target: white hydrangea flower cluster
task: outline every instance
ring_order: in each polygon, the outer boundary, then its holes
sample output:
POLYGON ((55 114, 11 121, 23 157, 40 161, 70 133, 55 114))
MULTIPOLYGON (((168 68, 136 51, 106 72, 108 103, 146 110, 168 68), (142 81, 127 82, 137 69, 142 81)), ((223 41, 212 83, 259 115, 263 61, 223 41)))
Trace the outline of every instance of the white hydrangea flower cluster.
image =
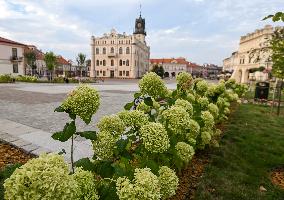
POLYGON ((98 134, 97 139, 94 141, 92 141, 94 153, 99 159, 106 160, 110 159, 113 157, 113 153, 117 139, 110 133, 106 131, 100 131, 98 134))
POLYGON ((208 111, 213 115, 214 119, 217 119, 219 114, 219 110, 218 106, 212 103, 211 102, 208 106, 208 111))
POLYGON ((187 132, 187 139, 189 140, 193 139, 195 140, 199 134, 200 132, 200 125, 195 120, 191 119, 189 122, 189 126, 188 127, 190 131, 189 132, 188 134, 187 132))
POLYGON ((26 164, 15 170, 13 174, 9 178, 5 180, 4 186, 5 190, 5 199, 9 200, 16 199, 56 199, 69 200, 76 199, 76 194, 79 189, 75 181, 71 175, 69 175, 69 169, 62 156, 55 154, 42 154, 37 158, 29 160, 26 164))
POLYGON ((176 78, 177 84, 181 86, 182 89, 186 90, 190 89, 190 85, 191 86, 193 82, 193 78, 192 78, 191 74, 190 74, 186 72, 181 72, 181 74, 180 72, 176 78))
POLYGON ((214 85, 210 85, 209 87, 208 85, 208 88, 205 94, 205 96, 210 97, 211 97, 215 96, 216 88, 218 86, 214 85))
POLYGON ((190 120, 190 116, 188 112, 183 108, 179 106, 173 106, 163 112, 162 113, 161 115, 163 120, 164 125, 168 128, 175 134, 182 134, 188 128, 190 120))
POLYGON ((180 106, 186 110, 189 114, 191 117, 193 114, 193 107, 191 103, 185 100, 179 99, 177 99, 174 105, 176 106, 180 106))
POLYGON ((84 171, 82 168, 76 168, 75 173, 72 175, 78 186, 80 190, 77 193, 77 198, 81 200, 99 200, 99 197, 96 188, 95 181, 94 177, 92 173, 88 171, 84 171))
POLYGON ((195 153, 194 148, 188 144, 184 142, 178 142, 175 147, 175 148, 177 152, 178 157, 185 162, 188 163, 192 158, 195 153))
POLYGON ((118 178, 116 183, 117 195, 118 195, 120 200, 159 200, 161 197, 159 180, 157 176, 153 174, 149 168, 145 168, 141 169, 135 169, 134 178, 132 182, 127 178, 125 177, 120 177, 118 178))
POLYGON ((125 128, 125 126, 123 122, 118 115, 113 115, 115 114, 108 116, 106 116, 102 117, 100 121, 99 121, 97 125, 100 131, 105 131, 113 134, 114 135, 118 135, 124 132, 125 128))
POLYGON ((201 131, 201 135, 202 145, 205 145, 210 143, 212 136, 211 138, 211 133, 207 131, 203 131, 202 133, 201 131))
POLYGON ((209 105, 209 101, 207 97, 200 97, 200 99, 199 97, 197 101, 200 106, 202 110, 207 109, 208 105, 209 105))
POLYGON ((203 94, 207 91, 208 87, 208 83, 204 80, 200 80, 202 81, 198 81, 196 84, 196 91, 201 94, 203 94))
POLYGON ((159 174, 159 182, 161 189, 160 188, 161 198, 163 199, 167 199, 172 196, 175 195, 177 188, 179 184, 179 180, 174 170, 173 170, 166 166, 161 166, 158 172, 159 174))
POLYGON ((188 93, 186 98, 188 102, 189 101, 190 103, 194 103, 195 101, 195 97, 192 93, 188 93))
POLYGON ((213 127, 215 123, 214 122, 214 118, 212 114, 208 111, 202 111, 201 116, 202 119, 204 123, 204 129, 207 130, 211 130, 213 127))
POLYGON ((89 121, 89 120, 92 116, 98 110, 100 103, 100 98, 98 92, 92 86, 85 84, 80 84, 80 85, 68 94, 68 96, 63 102, 61 106, 66 110, 78 116, 83 120, 85 121, 89 121))
POLYGON ((223 94, 224 93, 226 89, 225 84, 224 82, 220 82, 220 83, 216 85, 215 89, 215 93, 221 95, 219 94, 223 94))
POLYGON ((142 142, 146 149, 151 152, 154 153, 162 153, 166 151, 170 146, 170 143, 167 132, 163 125, 159 123, 158 123, 151 122, 141 127, 140 131, 142 142))
POLYGON ((133 111, 123 111, 119 113, 118 114, 119 117, 123 122, 125 126, 134 128, 135 129, 140 129, 141 127, 142 126, 148 123, 148 119, 149 120, 147 115, 145 115, 143 111, 135 110, 131 110, 133 111))
POLYGON ((141 80, 139 81, 139 85, 140 91, 142 94, 143 95, 148 95, 154 98, 155 99, 162 97, 164 97, 167 95, 168 91, 163 81, 160 76, 153 72, 152 72, 145 74, 141 80))

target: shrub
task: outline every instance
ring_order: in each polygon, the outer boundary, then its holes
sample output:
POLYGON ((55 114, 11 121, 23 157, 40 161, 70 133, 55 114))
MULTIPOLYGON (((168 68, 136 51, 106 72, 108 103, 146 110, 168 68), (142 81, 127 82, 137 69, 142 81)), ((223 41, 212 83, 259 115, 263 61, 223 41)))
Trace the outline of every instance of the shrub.
POLYGON ((174 170, 173 170, 166 166, 162 166, 159 170, 159 180, 161 197, 162 199, 166 199, 174 195, 175 195, 178 185, 179 180, 174 170))
POLYGON ((26 75, 24 76, 20 75, 16 77, 16 81, 23 82, 37 82, 38 80, 39 79, 35 76, 30 76, 26 75))
POLYGON ((11 75, 7 74, 3 74, 5 75, 0 75, 0 83, 10 83, 14 82, 14 80, 11 75))

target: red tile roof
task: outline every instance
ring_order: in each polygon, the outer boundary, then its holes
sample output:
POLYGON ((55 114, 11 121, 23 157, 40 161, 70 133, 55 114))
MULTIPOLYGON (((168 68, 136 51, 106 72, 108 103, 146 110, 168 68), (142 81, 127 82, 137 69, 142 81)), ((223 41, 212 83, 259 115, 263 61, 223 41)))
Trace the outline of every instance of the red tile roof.
POLYGON ((25 46, 27 45, 14 41, 1 37, 0 38, 0 43, 16 45, 25 46))
POLYGON ((157 64, 160 63, 170 63, 177 62, 179 64, 187 64, 188 66, 189 62, 184 58, 164 58, 160 59, 150 59, 150 61, 152 64, 157 63, 157 64))
POLYGON ((57 61, 59 64, 66 65, 70 65, 70 64, 66 59, 61 56, 59 56, 57 57, 57 61))

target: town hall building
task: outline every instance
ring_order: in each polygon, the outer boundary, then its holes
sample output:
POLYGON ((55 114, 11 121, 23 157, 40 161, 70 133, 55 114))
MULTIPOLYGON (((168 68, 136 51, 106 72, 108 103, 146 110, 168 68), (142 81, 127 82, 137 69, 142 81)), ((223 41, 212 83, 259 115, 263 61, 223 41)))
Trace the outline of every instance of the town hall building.
POLYGON ((135 20, 135 30, 132 35, 128 35, 125 33, 121 34, 117 33, 115 29, 112 29, 110 33, 106 33, 101 37, 91 37, 91 58, 90 77, 111 78, 139 78, 143 76, 149 69, 150 48, 147 44, 145 39, 146 35, 145 26, 145 19, 141 17, 141 13, 139 17, 135 20))

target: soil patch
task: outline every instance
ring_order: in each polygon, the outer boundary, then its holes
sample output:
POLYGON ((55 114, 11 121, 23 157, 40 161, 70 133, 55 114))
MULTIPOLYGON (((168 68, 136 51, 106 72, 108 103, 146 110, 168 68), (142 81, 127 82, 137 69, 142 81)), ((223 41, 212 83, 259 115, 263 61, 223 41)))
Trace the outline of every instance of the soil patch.
POLYGON ((283 189, 284 189, 284 167, 280 167, 275 169, 274 169, 271 174, 271 180, 273 184, 278 186, 283 189))

